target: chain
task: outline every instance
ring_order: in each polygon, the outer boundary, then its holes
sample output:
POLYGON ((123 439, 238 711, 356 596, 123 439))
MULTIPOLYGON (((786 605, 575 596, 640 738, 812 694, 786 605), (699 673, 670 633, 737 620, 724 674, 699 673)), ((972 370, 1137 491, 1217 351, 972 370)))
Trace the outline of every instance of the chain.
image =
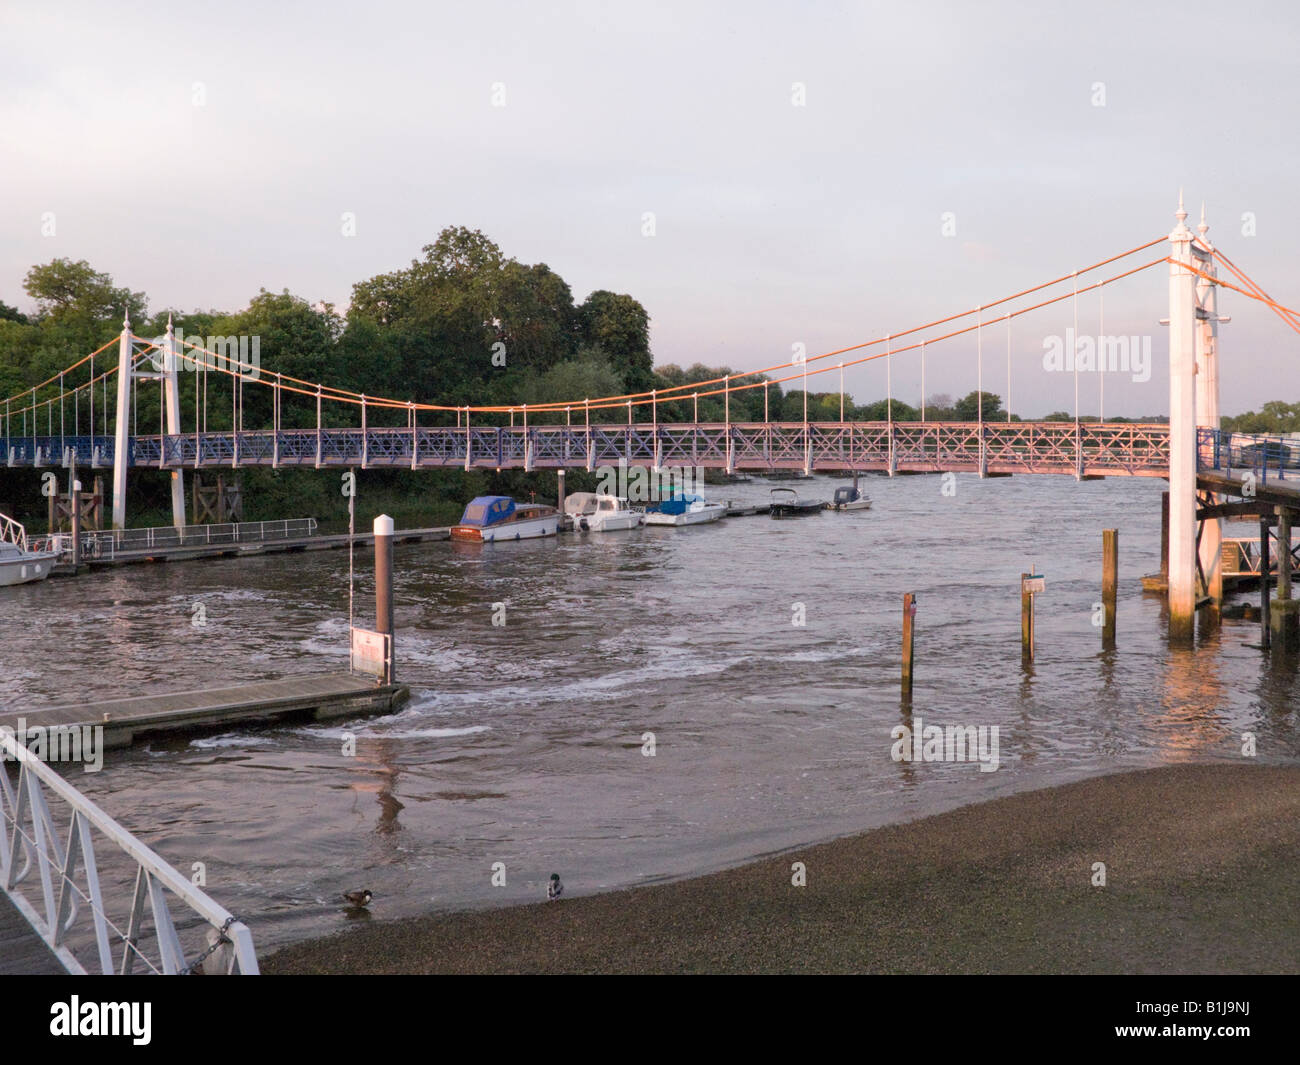
POLYGON ((189 965, 185 971, 188 976, 195 973, 206 959, 218 950, 221 946, 232 942, 225 934, 233 923, 239 920, 236 916, 232 915, 227 918, 218 932, 218 938, 189 965))

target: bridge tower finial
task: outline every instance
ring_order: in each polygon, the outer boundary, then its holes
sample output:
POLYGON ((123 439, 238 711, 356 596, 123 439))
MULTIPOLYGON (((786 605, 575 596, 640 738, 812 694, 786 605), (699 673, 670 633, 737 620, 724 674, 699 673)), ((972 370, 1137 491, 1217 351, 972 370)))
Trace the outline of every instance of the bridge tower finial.
POLYGON ((1203 201, 1201 207, 1200 221, 1197 228, 1198 232, 1204 241, 1209 228, 1207 218, 1205 201, 1203 201))
POLYGON ((130 327, 129 312, 129 308, 124 305, 124 311, 123 326, 124 330, 129 331, 130 327))
POLYGON ((1190 241, 1194 238, 1191 231, 1185 224, 1188 216, 1184 203, 1183 191, 1180 187, 1178 205, 1175 215, 1177 222, 1169 236, 1170 241, 1190 241))

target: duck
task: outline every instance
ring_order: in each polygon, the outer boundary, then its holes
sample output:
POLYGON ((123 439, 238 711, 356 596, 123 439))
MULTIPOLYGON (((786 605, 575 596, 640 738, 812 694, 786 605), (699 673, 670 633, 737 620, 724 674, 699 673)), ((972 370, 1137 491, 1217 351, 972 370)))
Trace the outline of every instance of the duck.
POLYGON ((553 873, 550 877, 550 881, 547 888, 547 898, 552 901, 559 898, 564 890, 558 874, 553 873))
POLYGON ((372 892, 367 889, 361 889, 347 892, 343 896, 344 900, 354 907, 361 908, 367 907, 373 897, 372 892))

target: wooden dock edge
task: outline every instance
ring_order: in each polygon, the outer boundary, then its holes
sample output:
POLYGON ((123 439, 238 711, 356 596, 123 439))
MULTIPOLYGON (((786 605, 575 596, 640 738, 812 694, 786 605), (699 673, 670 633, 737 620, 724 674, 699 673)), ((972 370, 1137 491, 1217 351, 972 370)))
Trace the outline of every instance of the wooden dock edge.
POLYGON ((394 711, 409 701, 409 688, 404 685, 377 686, 371 691, 296 697, 245 704, 231 704, 194 711, 185 710, 167 711, 154 715, 118 721, 111 719, 87 723, 104 726, 104 750, 127 748, 144 737, 170 733, 208 732, 234 725, 272 724, 285 717, 297 714, 310 714, 313 720, 324 722, 350 717, 376 716, 394 711))
MULTIPOLYGON (((262 723, 272 724, 291 715, 303 716, 315 721, 334 721, 343 718, 373 716, 394 712, 410 700, 410 689, 407 685, 395 684, 362 688, 352 687, 273 698, 259 697, 254 694, 258 685, 248 685, 250 698, 196 707, 179 706, 155 711, 116 713, 88 705, 84 716, 68 717, 65 708, 49 708, 43 712, 62 711, 58 720, 43 720, 41 708, 24 714, 28 727, 102 728, 102 750, 127 748, 145 737, 186 732, 210 732, 231 727, 262 723)), ((7 714, 1 723, 14 725, 7 714)), ((136 700, 118 700, 124 706, 136 700)), ((113 707, 114 702, 99 705, 113 707)))

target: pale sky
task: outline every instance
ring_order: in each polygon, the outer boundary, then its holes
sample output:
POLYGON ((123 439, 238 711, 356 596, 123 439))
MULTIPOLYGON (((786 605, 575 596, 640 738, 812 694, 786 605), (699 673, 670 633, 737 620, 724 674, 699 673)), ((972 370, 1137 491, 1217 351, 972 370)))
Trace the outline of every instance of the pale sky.
MULTIPOLYGON (((1213 240, 1280 302, 1300 307, 1295 126, 1300 103, 1297 51, 1300 16, 1289 3, 1018 4, 694 3, 55 4, 7 0, 0 12, 0 300, 31 309, 20 283, 29 266, 63 256, 86 260, 162 307, 240 309, 262 287, 347 305, 352 282, 407 265, 448 224, 479 228, 520 261, 547 263, 570 283, 577 302, 597 287, 633 294, 650 312, 655 361, 754 368, 788 360, 794 342, 817 354, 976 306, 1169 233, 1180 185, 1194 225, 1206 201, 1213 240), (355 214, 356 236, 341 235, 343 213, 355 214), (655 235, 643 236, 644 213, 654 212, 655 235)), ((1229 293, 1222 301, 1222 410, 1230 414, 1277 398, 1300 402, 1300 338, 1261 306, 1229 293)), ((1105 332, 1152 336, 1155 366, 1149 383, 1106 377, 1107 414, 1167 412, 1167 267, 1106 290, 1105 332)), ((1043 372, 1044 341, 1074 323, 1070 302, 1012 323, 1013 409, 1027 416, 1073 407, 1073 375, 1043 372)), ((977 385, 974 340, 929 349, 926 391, 963 394, 977 385)), ((1005 394, 1007 334, 999 323, 983 337, 985 389, 1005 394)), ((861 402, 886 395, 884 361, 847 371, 847 389, 861 402)), ((891 367, 895 397, 918 402, 919 363, 900 355, 891 367)), ((1097 296, 1079 298, 1080 332, 1098 332, 1097 296)), ((1097 413, 1096 375, 1083 382, 1081 413, 1097 413)), ((831 373, 809 381, 819 391, 839 386, 831 373)))

